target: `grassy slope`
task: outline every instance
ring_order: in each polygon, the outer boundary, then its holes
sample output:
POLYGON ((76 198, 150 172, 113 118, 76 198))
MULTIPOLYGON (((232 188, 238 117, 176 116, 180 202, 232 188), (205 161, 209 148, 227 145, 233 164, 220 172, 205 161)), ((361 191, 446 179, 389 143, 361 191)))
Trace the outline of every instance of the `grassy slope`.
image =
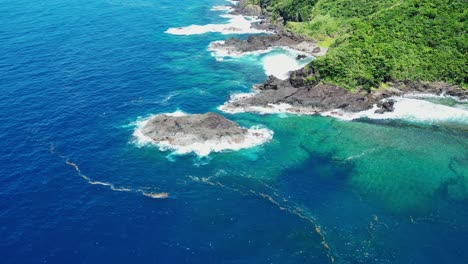
POLYGON ((322 81, 336 84, 351 89, 358 86, 368 89, 381 86, 383 83, 394 80, 410 80, 443 81, 467 88, 468 78, 468 2, 463 0, 303 0, 251 0, 275 15, 283 17, 288 27, 294 31, 308 36, 324 46, 330 46, 328 54, 316 60, 312 64, 318 71, 322 81))

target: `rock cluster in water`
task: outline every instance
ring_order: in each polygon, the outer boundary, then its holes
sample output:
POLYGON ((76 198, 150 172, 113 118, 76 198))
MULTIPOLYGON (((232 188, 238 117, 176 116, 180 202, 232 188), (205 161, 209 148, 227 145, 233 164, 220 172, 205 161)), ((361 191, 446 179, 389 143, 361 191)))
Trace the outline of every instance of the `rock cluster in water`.
POLYGON ((175 146, 188 146, 197 143, 204 143, 208 141, 213 142, 226 142, 239 143, 245 140, 248 130, 241 127, 236 123, 227 119, 220 115, 211 112, 204 114, 198 114, 177 116, 169 115, 159 115, 152 118, 143 126, 142 133, 156 142, 166 142, 175 146))
POLYGON ((215 42, 211 44, 210 49, 222 49, 227 50, 233 53, 240 53, 260 51, 275 47, 289 47, 289 48, 307 53, 317 57, 325 54, 327 50, 326 48, 321 48, 315 43, 299 37, 295 36, 289 32, 283 32, 283 31, 276 34, 266 35, 257 35, 249 36, 246 40, 242 40, 232 37, 223 42, 215 42))

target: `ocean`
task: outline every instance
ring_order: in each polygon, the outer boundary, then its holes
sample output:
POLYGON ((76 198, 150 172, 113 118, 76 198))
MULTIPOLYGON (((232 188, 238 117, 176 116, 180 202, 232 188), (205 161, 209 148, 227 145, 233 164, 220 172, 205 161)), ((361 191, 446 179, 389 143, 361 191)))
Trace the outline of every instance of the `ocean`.
POLYGON ((223 0, 132 0, 32 1, 2 1, 0 25, 0 254, 2 263, 414 263, 464 263, 468 262, 468 154, 468 103, 449 98, 401 99, 396 105, 396 112, 382 118, 366 112, 353 121, 317 116, 298 116, 287 114, 225 113, 218 109, 235 94, 249 92, 253 84, 262 83, 270 73, 284 76, 286 69, 301 67, 292 59, 296 54, 289 50, 279 49, 237 57, 218 56, 207 48, 211 42, 224 40, 233 34, 228 27, 237 25, 243 29, 236 37, 245 38, 252 33, 249 19, 227 16, 217 7, 230 3, 223 0), (273 138, 261 146, 200 156, 193 153, 183 155, 148 144, 140 144, 134 134, 140 121, 153 115, 176 111, 190 113, 217 112, 245 127, 260 126, 273 131, 273 138))

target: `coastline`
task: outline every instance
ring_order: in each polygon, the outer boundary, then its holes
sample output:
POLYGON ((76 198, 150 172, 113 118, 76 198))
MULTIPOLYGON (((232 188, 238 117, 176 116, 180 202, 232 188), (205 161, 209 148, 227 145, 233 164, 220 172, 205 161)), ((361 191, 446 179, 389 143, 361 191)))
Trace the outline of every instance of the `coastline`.
MULTIPOLYGON (((389 102, 363 111, 356 108, 369 102, 353 102, 347 107, 339 103, 338 94, 326 89, 326 83, 315 83, 313 68, 298 69, 290 79, 286 68, 308 65, 313 56, 278 46, 263 50, 218 56, 207 49, 210 43, 234 37, 247 41, 250 34, 239 34, 226 25, 232 18, 222 17, 227 7, 211 8, 215 5, 230 5, 226 0, 194 1, 109 0, 64 3, 60 1, 23 2, 11 1, 4 3, 2 70, 2 181, 2 264, 36 262, 61 263, 66 260, 94 263, 108 262, 123 263, 295 263, 456 263, 468 258, 466 243, 468 237, 468 122, 462 121, 468 112, 468 100, 460 100, 454 91, 439 95, 442 91, 406 84, 406 90, 422 90, 400 96, 390 88, 370 91, 389 102), (192 116, 212 112, 218 114, 246 129, 261 128, 274 132, 270 141, 249 148, 225 150, 200 157, 194 145, 186 145, 195 150, 184 154, 174 142, 165 150, 153 140, 141 143, 134 134, 144 121, 158 115, 192 116), (165 33, 167 29, 189 26, 193 24, 225 31, 184 36, 165 33), (241 105, 248 99, 254 109, 246 113, 230 114, 218 109, 231 98, 241 105), (281 75, 274 81, 266 83, 269 75, 281 75), (272 64, 282 71, 270 71, 272 64), (394 110, 378 114, 382 108, 394 110), (297 92, 287 99, 288 91, 297 92)), ((369 6, 377 6, 378 16, 398 13, 380 9, 383 2, 346 2, 344 12, 369 12, 369 6)), ((431 69, 449 71, 453 69, 451 49, 447 49, 431 69)), ((391 45, 397 51, 392 53, 403 69, 414 63, 405 54, 406 46, 391 45)), ((450 44, 446 34, 435 31, 422 37, 438 45, 450 44), (445 42, 431 36, 440 35, 445 42)), ((269 6, 281 2, 295 8, 315 1, 251 0, 269 6)), ((178 140, 201 143, 200 148, 224 146, 187 137, 174 128, 178 140)), ((356 89, 342 98, 346 102, 363 97, 368 91, 356 89)), ((334 54, 336 46, 332 45, 325 56, 318 56, 312 66, 334 54)), ((299 22, 285 27, 295 32, 311 25, 299 22)), ((433 28, 405 18, 410 28, 433 28)), ((255 32, 254 37, 278 35, 255 32)), ((394 26, 399 16, 388 17, 394 26)), ((433 9, 444 10, 445 1, 433 9)), ((455 70, 453 78, 465 78, 455 70)), ((374 24, 388 27, 381 19, 374 24)), ((239 17, 238 22, 256 21, 239 17)), ((326 0, 331 6, 342 2, 326 0)), ((224 129, 215 127, 213 132, 219 133, 224 129)), ((419 2, 426 8, 432 4, 419 2)), ((405 86, 395 82, 392 86, 405 86)))
MULTIPOLYGON (((179 35, 196 35, 211 32, 217 32, 223 34, 248 34, 246 39, 234 37, 211 42, 207 49, 217 61, 222 61, 226 58, 240 58, 246 56, 258 56, 268 77, 262 84, 253 85, 251 92, 234 95, 217 109, 222 112, 232 114, 248 112, 262 114, 320 115, 347 121, 363 119, 379 120, 386 119, 399 119, 427 123, 454 123, 468 124, 468 112, 464 109, 455 109, 435 103, 424 101, 429 97, 450 96, 461 102, 468 99, 468 91, 454 85, 438 82, 393 81, 380 88, 368 90, 358 87, 352 91, 336 85, 323 82, 320 78, 320 74, 309 62, 315 58, 326 55, 328 49, 322 48, 311 40, 287 30, 281 23, 274 21, 269 14, 265 14, 259 6, 247 8, 243 7, 244 1, 227 1, 234 5, 214 6, 210 10, 216 12, 222 12, 221 17, 229 19, 227 23, 219 24, 197 25, 169 29, 165 33, 179 35), (438 114, 431 118, 431 112, 445 112, 448 114, 438 114), (290 51, 285 54, 269 55, 275 52, 290 51)), ((198 143, 192 146, 178 146, 162 141, 155 144, 162 150, 170 149, 181 154, 193 152, 200 156, 205 156, 212 152, 219 152, 223 150, 247 148, 223 143, 223 148, 216 147, 217 143, 210 142, 198 143)))
MULTIPOLYGON (((393 81, 377 89, 365 89, 358 87, 351 91, 337 85, 326 83, 320 79, 320 73, 310 64, 310 60, 326 54, 328 50, 320 47, 311 40, 287 30, 284 26, 273 19, 269 14, 265 14, 259 6, 245 8, 244 1, 227 1, 234 5, 214 6, 210 10, 216 12, 222 12, 221 17, 229 19, 227 23, 219 24, 197 25, 169 29, 165 33, 179 35, 195 35, 213 32, 228 34, 248 35, 246 39, 234 37, 211 42, 207 49, 217 61, 222 61, 226 58, 240 58, 246 56, 257 56, 261 58, 267 79, 261 84, 253 85, 250 93, 232 94, 230 99, 217 108, 222 112, 232 114, 248 112, 262 114, 320 115, 346 121, 365 119, 375 120, 390 119, 399 119, 427 123, 455 123, 468 124, 468 112, 465 108, 457 109, 424 100, 429 97, 452 97, 460 102, 468 99, 468 91, 454 85, 438 82, 393 81), (287 54, 271 55, 275 50, 291 51, 287 54)), ((238 145, 219 141, 205 142, 198 140, 191 146, 182 146, 164 141, 144 140, 144 135, 140 132, 139 142, 152 141, 162 150, 172 150, 180 154, 193 152, 200 156, 205 156, 212 152, 219 152, 225 150, 236 150, 254 145, 250 144, 238 145)), ((263 138, 268 138, 265 132, 263 138)))
MULTIPOLYGON (((377 114, 376 119, 381 115, 381 119, 392 118, 397 115, 383 115, 394 111, 395 107, 399 107, 398 98, 417 97, 422 100, 432 96, 439 97, 448 96, 460 101, 468 100, 468 91, 458 86, 440 82, 408 81, 395 81, 387 83, 387 87, 382 87, 377 89, 367 90, 357 87, 355 91, 351 91, 333 84, 324 83, 320 78, 320 73, 309 65, 300 69, 291 71, 288 78, 279 78, 271 76, 262 84, 254 85, 250 93, 232 96, 229 100, 218 108, 222 111, 228 113, 252 112, 262 114, 285 113, 303 115, 320 115, 333 117, 345 120, 354 120, 364 116, 363 112, 377 114)), ((313 57, 324 56, 328 50, 320 47, 314 42, 287 30, 280 24, 274 23, 269 15, 262 12, 261 8, 241 8, 243 1, 232 1, 237 3, 236 7, 230 10, 231 13, 249 16, 256 15, 260 22, 253 23, 252 27, 261 30, 269 29, 274 34, 264 35, 251 35, 245 40, 232 37, 224 41, 218 41, 210 44, 209 50, 219 52, 227 56, 239 56, 256 52, 265 53, 274 48, 284 47, 303 52, 313 57)))

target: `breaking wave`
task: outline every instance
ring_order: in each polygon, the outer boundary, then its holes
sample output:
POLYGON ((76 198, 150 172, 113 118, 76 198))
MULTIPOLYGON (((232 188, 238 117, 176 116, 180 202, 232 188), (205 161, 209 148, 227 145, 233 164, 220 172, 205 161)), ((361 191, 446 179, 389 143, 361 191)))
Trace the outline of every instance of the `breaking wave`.
POLYGON ((424 98, 429 98, 420 96, 416 97, 394 97, 391 99, 395 100, 394 111, 381 114, 375 113, 376 107, 368 110, 355 113, 333 112, 334 111, 323 113, 326 115, 336 117, 345 120, 354 120, 364 118, 377 120, 392 119, 399 119, 414 122, 434 124, 452 123, 468 125, 468 110, 458 107, 454 107, 424 100, 424 98))
POLYGON ((219 16, 229 19, 226 23, 218 24, 196 25, 192 25, 184 27, 171 28, 166 31, 166 33, 176 35, 196 35, 208 33, 213 32, 224 34, 250 34, 269 33, 268 31, 254 28, 251 24, 256 23, 262 21, 255 17, 251 17, 247 16, 228 14, 234 10, 234 6, 213 6, 210 11, 221 11, 225 13, 219 16))
POLYGON ((239 59, 243 57, 249 57, 260 62, 263 66, 265 74, 268 76, 272 75, 280 79, 284 80, 288 78, 291 71, 299 70, 306 65, 312 60, 313 56, 304 52, 283 46, 272 47, 268 49, 249 52, 240 52, 230 47, 223 47, 225 41, 215 41, 210 44, 208 48, 212 55, 218 61, 222 61, 228 58, 239 59), (298 55, 304 55, 308 58, 299 60, 297 58, 298 55))

